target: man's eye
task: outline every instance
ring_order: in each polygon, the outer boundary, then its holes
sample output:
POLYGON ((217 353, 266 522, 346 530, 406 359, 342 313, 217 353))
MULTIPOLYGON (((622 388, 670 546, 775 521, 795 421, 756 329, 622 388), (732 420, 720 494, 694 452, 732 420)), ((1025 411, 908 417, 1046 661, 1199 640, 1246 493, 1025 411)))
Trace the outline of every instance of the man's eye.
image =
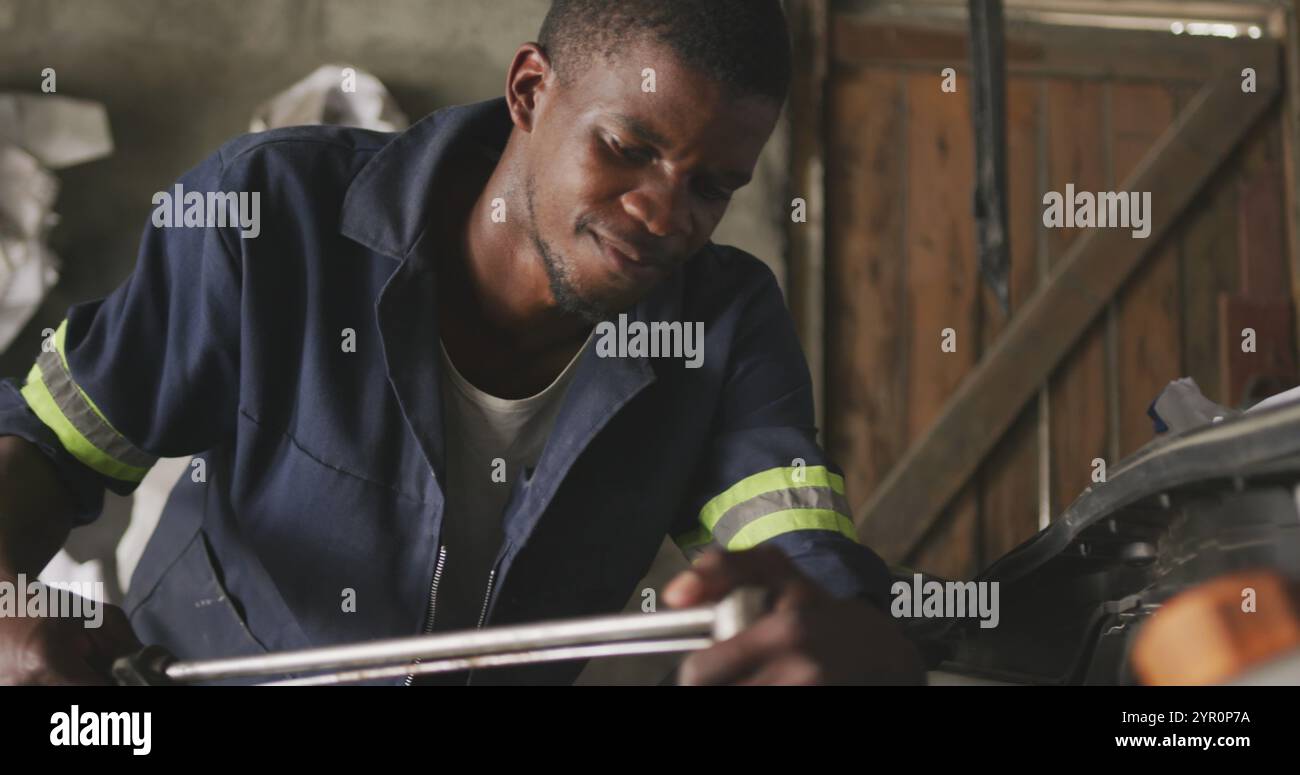
POLYGON ((705 199, 717 201, 725 201, 730 199, 734 192, 717 186, 710 185, 700 186, 699 194, 705 199))
POLYGON ((652 155, 647 151, 643 149, 625 147, 615 138, 611 136, 608 141, 611 147, 622 157, 630 161, 638 163, 644 163, 652 160, 652 155))

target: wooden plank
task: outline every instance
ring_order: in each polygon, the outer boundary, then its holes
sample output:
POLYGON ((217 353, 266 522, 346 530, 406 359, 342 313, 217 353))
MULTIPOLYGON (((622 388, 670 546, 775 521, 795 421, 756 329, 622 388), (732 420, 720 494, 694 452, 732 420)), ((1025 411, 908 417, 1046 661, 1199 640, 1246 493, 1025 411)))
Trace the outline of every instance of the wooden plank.
MULTIPOLYGON (((1221 293, 1232 292, 1237 286, 1237 246, 1236 169, 1231 159, 1197 195, 1180 225, 1182 298, 1182 344, 1184 372, 1195 380, 1205 396, 1219 403, 1224 400, 1220 387, 1220 366, 1219 297, 1221 293)), ((1180 95, 1180 102, 1185 102, 1191 95, 1180 95)))
POLYGON ((966 95, 941 92, 937 75, 911 75, 906 78, 908 93, 906 178, 908 182, 906 242, 908 249, 905 292, 909 318, 909 375, 908 439, 922 436, 976 360, 979 350, 977 296, 979 282, 976 267, 970 195, 973 183, 973 147, 969 125, 969 103, 966 95), (955 352, 945 352, 940 348, 943 329, 952 328, 956 334, 955 352))
POLYGON ((1239 293, 1252 298, 1289 297, 1290 271, 1284 221, 1284 157, 1281 118, 1271 113, 1243 146, 1237 187, 1238 201, 1238 249, 1239 293))
MULTIPOLYGON (((831 28, 830 53, 836 63, 863 66, 909 62, 928 62, 945 61, 956 67, 966 68, 971 60, 968 33, 913 26, 897 25, 866 21, 836 12, 831 28)), ((1008 66, 1041 63, 1046 54, 1044 45, 1008 35, 1005 42, 1005 53, 1008 66)))
POLYGON ((894 73, 862 70, 837 74, 829 83, 827 149, 836 163, 827 171, 827 306, 836 313, 826 319, 827 412, 835 420, 826 425, 826 442, 829 455, 843 467, 849 496, 864 499, 906 450, 903 270, 906 253, 903 235, 905 182, 903 164, 905 103, 902 79, 894 73))
POLYGON ((1236 184, 1238 236, 1237 245, 1239 287, 1236 293, 1220 293, 1220 389, 1231 405, 1250 404, 1296 384, 1294 315, 1290 287, 1287 234, 1284 227, 1282 123, 1278 114, 1271 111, 1242 146, 1236 184), (1255 352, 1242 351, 1242 330, 1254 329, 1255 352))
POLYGON ((1296 340, 1300 343, 1300 0, 1292 0, 1284 9, 1286 32, 1284 55, 1285 89, 1282 112, 1284 163, 1283 167, 1285 204, 1284 219, 1288 252, 1287 261, 1290 272, 1290 291, 1295 311, 1293 329, 1296 340))
POLYGON ((786 281, 788 302, 807 359, 813 386, 816 425, 823 429, 826 403, 825 388, 824 320, 825 312, 825 192, 824 188, 825 152, 824 100, 828 67, 827 0, 790 0, 789 20, 795 53, 788 111, 791 123, 790 188, 793 197, 803 198, 806 204, 806 222, 791 222, 789 228, 790 245, 786 281))
POLYGON ((1152 192, 1151 234, 1148 240, 1134 240, 1126 229, 1098 229, 1085 232, 1059 261, 1050 278, 956 392, 926 435, 912 446, 860 510, 859 535, 888 559, 906 556, 935 521, 935 516, 960 491, 985 455, 1070 348, 1080 337, 1153 245, 1168 231, 1199 189, 1278 94, 1277 69, 1260 66, 1257 93, 1242 93, 1240 77, 1235 71, 1210 83, 1195 98, 1119 189, 1152 192))
MULTIPOLYGON (((1118 335, 1118 399, 1119 429, 1118 448, 1120 459, 1132 453, 1155 436, 1151 421, 1146 412, 1149 405, 1168 382, 1183 375, 1182 359, 1179 260, 1177 234, 1171 234, 1155 247, 1155 251, 1134 273, 1117 298, 1118 335)), ((1168 89, 1153 85, 1117 85, 1112 88, 1113 179, 1125 179, 1174 120, 1174 96, 1168 89)), ((1109 467, 1119 461, 1107 459, 1109 467)))
POLYGON ((1280 296, 1289 299, 1289 275, 1287 263, 1286 235, 1283 226, 1283 183, 1280 163, 1262 170, 1256 175, 1241 182, 1238 199, 1238 249, 1241 293, 1255 298, 1280 296))
MULTIPOLYGON (((1007 146, 1014 151, 1008 155, 1008 230, 1010 242, 1010 314, 1015 315, 1038 286, 1037 235, 1041 225, 1039 214, 1042 196, 1038 180, 1038 147, 1041 121, 1040 83, 1030 78, 1009 78, 1007 88, 1007 146)), ((1038 445, 1036 404, 1029 404, 983 462, 979 475, 980 486, 981 566, 1004 554, 1037 532, 1038 445)), ((991 292, 984 288, 981 297, 982 327, 982 353, 992 347, 1009 322, 999 308, 991 292)))
MULTIPOLYGON (((971 200, 974 181, 974 156, 969 95, 962 89, 955 93, 942 92, 938 74, 917 74, 907 76, 906 241, 908 247, 905 290, 908 376, 907 437, 909 442, 921 437, 979 358, 979 281, 971 200), (955 352, 945 352, 941 346, 946 328, 955 335, 955 352)), ((968 578, 977 571, 977 500, 970 486, 955 498, 914 557, 907 558, 913 566, 943 577, 968 578)))
MULTIPOLYGON (((1240 38, 1233 40, 1158 35, 1149 33, 1111 30, 1099 35, 1095 30, 1018 26, 1008 30, 1006 38, 1006 64, 1008 75, 1051 77, 1078 77, 1190 83, 1202 84, 1246 59, 1275 62, 1281 48, 1273 40, 1240 38)), ((833 63, 846 66, 867 67, 884 65, 910 67, 934 73, 948 66, 965 73, 970 59, 966 32, 864 19, 849 13, 834 13, 830 31, 829 55, 833 63)))
POLYGON ((1292 338, 1292 306, 1288 297, 1255 298, 1247 296, 1223 294, 1220 298, 1220 310, 1222 394, 1228 397, 1230 406, 1248 405, 1296 385, 1296 362, 1292 338), (1248 328, 1254 332, 1254 349, 1248 352, 1243 346, 1243 332, 1248 328))
POLYGON ((962 490, 936 521, 935 525, 921 540, 916 550, 904 558, 904 565, 945 579, 971 579, 977 574, 980 567, 978 552, 981 543, 977 488, 970 486, 962 490))
MULTIPOLYGON (((1052 513, 1057 513, 1089 484, 1093 458, 1106 456, 1108 437, 1104 320, 1091 325, 1079 343, 1068 354, 1049 380, 1052 513)), ((1105 87, 1099 83, 1079 80, 1052 79, 1047 84, 1048 184, 1049 191, 1064 192, 1068 183, 1080 191, 1108 190, 1105 145, 1105 87)), ((1075 242, 1086 233, 1084 229, 1055 228, 1048 231, 1048 265, 1055 267, 1075 242)), ((1042 213, 1041 198, 1036 212, 1042 213)))

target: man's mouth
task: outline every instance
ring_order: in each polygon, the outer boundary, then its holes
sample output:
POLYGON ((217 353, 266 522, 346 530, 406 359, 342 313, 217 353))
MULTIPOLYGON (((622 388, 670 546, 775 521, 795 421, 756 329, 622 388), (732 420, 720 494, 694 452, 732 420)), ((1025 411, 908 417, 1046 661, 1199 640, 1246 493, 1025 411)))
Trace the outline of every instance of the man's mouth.
POLYGON ((666 266, 660 262, 646 258, 623 243, 611 240, 593 231, 591 233, 598 249, 619 273, 630 277, 640 282, 652 282, 661 279, 666 272, 666 266))

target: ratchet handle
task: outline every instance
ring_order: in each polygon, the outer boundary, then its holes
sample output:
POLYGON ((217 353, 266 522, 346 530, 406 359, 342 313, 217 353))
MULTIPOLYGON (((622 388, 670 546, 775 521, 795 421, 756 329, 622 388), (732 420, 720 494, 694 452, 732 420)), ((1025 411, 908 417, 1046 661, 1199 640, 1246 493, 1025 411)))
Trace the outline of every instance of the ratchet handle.
POLYGON ((119 686, 151 686, 176 685, 166 674, 167 667, 176 661, 175 657, 160 645, 150 645, 138 651, 115 660, 111 669, 112 675, 119 686))
MULTIPOLYGON (((770 610, 771 596, 767 589, 756 587, 739 587, 714 606, 706 619, 702 616, 707 609, 698 609, 693 615, 697 623, 692 625, 694 637, 712 638, 714 642, 729 639, 750 626, 770 610)), ((152 645, 118 659, 112 665, 112 674, 118 685, 143 686, 177 685, 186 682, 174 680, 167 675, 168 668, 177 663, 176 657, 160 645, 152 645)), ((644 621, 639 614, 631 614, 632 619, 644 621)), ((688 633, 678 632, 677 637, 685 637, 688 633)), ((195 663, 184 663, 190 667, 195 663)))
POLYGON ((771 609, 771 596, 767 590, 760 587, 746 586, 737 588, 717 605, 712 636, 715 641, 727 640, 753 624, 771 609))

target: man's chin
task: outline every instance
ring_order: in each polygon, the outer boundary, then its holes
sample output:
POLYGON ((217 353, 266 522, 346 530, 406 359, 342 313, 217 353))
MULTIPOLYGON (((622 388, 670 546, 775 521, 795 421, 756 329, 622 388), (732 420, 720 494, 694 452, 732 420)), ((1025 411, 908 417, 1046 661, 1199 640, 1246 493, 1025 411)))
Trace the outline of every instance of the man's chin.
POLYGON ((601 310, 603 315, 602 319, 614 319, 621 313, 629 313, 636 305, 654 292, 663 283, 657 282, 652 284, 629 289, 618 289, 618 291, 597 297, 588 297, 587 303, 590 308, 601 310))
POLYGON ((611 312, 611 307, 601 299, 578 293, 571 288, 560 289, 553 287, 552 294, 556 307, 566 314, 580 318, 586 322, 593 325, 616 315, 617 311, 611 312))

